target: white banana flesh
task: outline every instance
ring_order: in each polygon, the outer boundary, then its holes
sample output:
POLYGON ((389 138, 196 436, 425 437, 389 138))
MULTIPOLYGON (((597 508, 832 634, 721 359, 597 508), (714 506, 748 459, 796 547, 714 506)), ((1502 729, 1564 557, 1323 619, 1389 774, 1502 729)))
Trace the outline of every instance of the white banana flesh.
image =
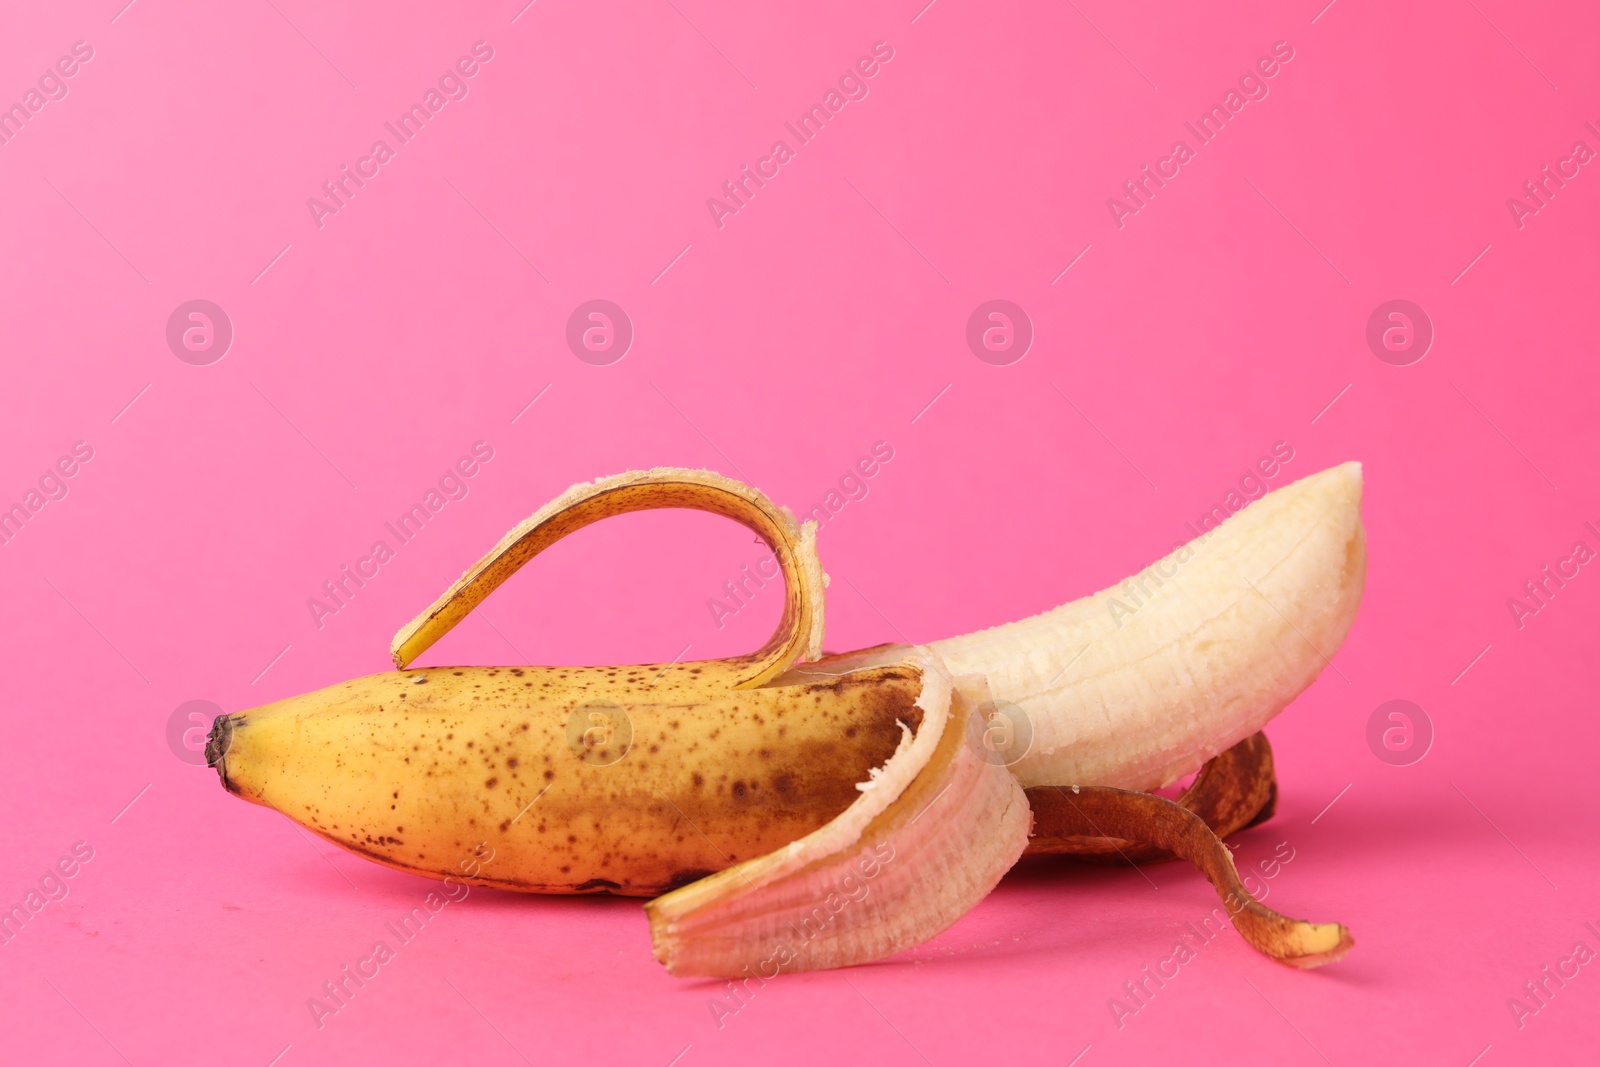
POLYGON ((1361 464, 1350 461, 1267 493, 1207 533, 1121 584, 1032 617, 931 644, 954 674, 983 673, 996 700, 1010 701, 1025 711, 1032 728, 1031 748, 1011 766, 1024 786, 1106 786, 1142 791, 1165 786, 1198 769, 1207 760, 1256 732, 1313 681, 1339 647, 1359 607, 1365 576, 1365 541, 1359 513, 1362 483, 1361 464))

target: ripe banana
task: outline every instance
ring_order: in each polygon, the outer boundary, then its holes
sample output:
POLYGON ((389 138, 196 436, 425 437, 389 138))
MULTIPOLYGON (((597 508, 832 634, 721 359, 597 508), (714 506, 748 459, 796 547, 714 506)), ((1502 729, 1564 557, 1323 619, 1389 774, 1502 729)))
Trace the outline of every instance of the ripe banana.
POLYGON ((500 888, 549 893, 611 892, 652 896, 792 842, 839 815, 859 794, 856 787, 894 754, 902 736, 900 724, 921 728, 923 676, 914 666, 894 664, 798 685, 736 691, 719 665, 690 663, 617 668, 455 667, 376 674, 223 719, 215 739, 223 785, 244 798, 275 808, 335 843, 391 867, 435 877, 452 873, 455 861, 486 841, 498 857, 475 882, 500 888))
MULTIPOLYGON (((823 584, 812 523, 801 526, 754 489, 707 472, 659 468, 577 485, 520 525, 394 639, 395 670, 223 717, 213 725, 207 756, 230 792, 278 810, 339 845, 399 870, 528 892, 666 894, 648 906, 657 955, 675 973, 728 974, 834 966, 881 957, 937 934, 985 895, 1027 846, 1032 793, 1060 785, 1146 789, 1173 781, 1249 737, 1313 679, 1351 624, 1364 576, 1359 465, 1349 463, 1277 490, 1126 584, 1029 619, 928 646, 891 646, 821 657, 823 584), (785 610, 773 637, 755 654, 718 661, 607 667, 406 667, 525 562, 566 534, 609 515, 653 507, 688 507, 723 514, 752 528, 773 550, 785 576, 785 610), (995 751, 986 724, 1006 705, 1019 709, 1033 736, 1027 752, 995 751), (456 867, 487 843, 496 859, 464 875, 456 867)), ((1106 830, 1087 830, 1054 805, 1048 850, 1104 850, 1107 837, 1170 849, 1202 865, 1222 893, 1244 892, 1191 837, 1154 827, 1165 809, 1086 788, 1106 830)), ((1248 938, 1273 957, 1320 964, 1349 949, 1346 931, 1276 917, 1293 936, 1248 938)))

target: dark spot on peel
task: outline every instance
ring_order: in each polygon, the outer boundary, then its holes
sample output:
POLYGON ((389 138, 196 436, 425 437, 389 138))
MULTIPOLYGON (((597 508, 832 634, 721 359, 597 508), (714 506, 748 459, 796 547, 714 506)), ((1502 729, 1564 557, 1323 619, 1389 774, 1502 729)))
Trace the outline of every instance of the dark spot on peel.
POLYGON ((678 872, 670 877, 667 887, 670 891, 677 889, 710 876, 714 872, 702 869, 688 869, 678 872))

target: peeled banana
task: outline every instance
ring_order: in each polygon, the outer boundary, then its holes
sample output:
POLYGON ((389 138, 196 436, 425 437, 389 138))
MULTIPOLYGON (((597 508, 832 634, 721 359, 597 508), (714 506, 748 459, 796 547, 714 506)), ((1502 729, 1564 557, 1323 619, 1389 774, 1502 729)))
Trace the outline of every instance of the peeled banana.
POLYGON ((1012 768, 1024 785, 1094 785, 1146 791, 1169 784, 1196 770, 1206 760, 1256 732, 1313 681, 1340 645, 1359 607, 1365 576, 1365 539, 1359 516, 1361 465, 1351 462, 1317 473, 1265 495, 1214 528, 1116 586, 1029 618, 931 644, 952 671, 984 673, 995 696, 1021 706, 1032 725, 1033 743, 1012 768))
MULTIPOLYGON (((1169 784, 1228 750, 1246 750, 1262 725, 1314 679, 1351 625, 1365 579, 1359 465, 1352 462, 1278 489, 1122 585, 1019 622, 923 646, 890 645, 836 656, 821 655, 823 575, 812 522, 801 525, 756 490, 709 472, 662 468, 576 485, 515 529, 394 639, 396 669, 217 719, 206 752, 228 791, 274 808, 338 845, 399 870, 528 892, 663 895, 647 906, 657 957, 675 973, 733 975, 844 965, 887 956, 938 933, 981 899, 1028 846, 1041 790, 1085 800, 1051 801, 1046 851, 1167 848, 1203 866, 1233 911, 1271 916, 1239 930, 1273 958, 1314 966, 1348 950, 1348 931, 1285 919, 1249 900, 1204 843, 1212 831, 1184 807, 1136 792, 1169 784), (607 667, 408 667, 517 568, 561 537, 610 514, 678 506, 721 513, 753 529, 772 548, 785 576, 785 609, 773 637, 755 653, 725 660, 607 667), (1026 747, 994 743, 1001 722, 1025 724, 1026 747), (487 846, 496 858, 465 877, 457 862, 487 846)), ((1249 788, 1252 817, 1268 802, 1260 774, 1249 788)))

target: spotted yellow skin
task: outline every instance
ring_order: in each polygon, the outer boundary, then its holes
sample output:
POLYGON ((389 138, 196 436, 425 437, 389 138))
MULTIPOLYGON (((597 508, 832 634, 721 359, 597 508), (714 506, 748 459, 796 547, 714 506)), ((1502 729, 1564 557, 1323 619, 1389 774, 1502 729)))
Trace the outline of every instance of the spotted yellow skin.
POLYGON ((878 667, 802 684, 735 690, 726 662, 604 667, 447 667, 379 673, 223 718, 212 734, 223 784, 246 799, 274 808, 334 843, 389 866, 428 876, 531 892, 655 895, 794 841, 836 817, 859 795, 855 786, 892 755, 906 727, 920 726, 921 673, 909 664, 878 667), (617 733, 583 733, 589 709, 622 708, 633 730, 625 753, 617 733))

